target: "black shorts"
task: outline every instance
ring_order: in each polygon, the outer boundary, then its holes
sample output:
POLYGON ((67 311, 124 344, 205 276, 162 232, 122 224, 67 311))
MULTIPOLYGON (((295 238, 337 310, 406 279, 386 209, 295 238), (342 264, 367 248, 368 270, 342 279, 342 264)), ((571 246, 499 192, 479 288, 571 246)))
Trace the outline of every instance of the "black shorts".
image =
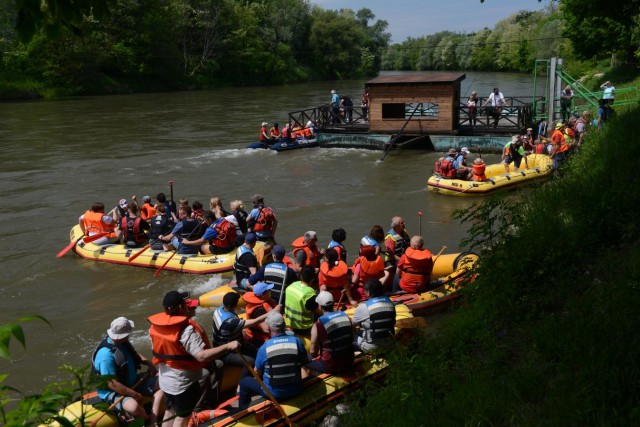
POLYGON ((173 408, 177 416, 184 417, 188 417, 193 411, 200 397, 201 391, 200 383, 196 380, 189 388, 179 395, 172 395, 165 392, 165 398, 167 409, 173 408))
POLYGON ((505 157, 504 163, 508 165, 513 162, 514 163, 514 167, 519 168, 521 164, 523 157, 521 156, 515 156, 509 155, 505 157))
POLYGON ((235 245, 227 248, 223 248, 213 245, 209 245, 209 251, 213 254, 225 254, 231 252, 234 248, 235 250, 235 245))

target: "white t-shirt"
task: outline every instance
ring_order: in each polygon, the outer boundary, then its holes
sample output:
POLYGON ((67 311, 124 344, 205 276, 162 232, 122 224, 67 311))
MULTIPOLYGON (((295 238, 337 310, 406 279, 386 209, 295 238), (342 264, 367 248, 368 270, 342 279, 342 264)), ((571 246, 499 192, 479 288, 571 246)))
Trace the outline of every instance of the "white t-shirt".
POLYGON ((506 105, 506 102, 502 93, 500 91, 496 96, 495 92, 492 92, 489 96, 487 102, 491 104, 491 106, 495 107, 504 106, 506 105))

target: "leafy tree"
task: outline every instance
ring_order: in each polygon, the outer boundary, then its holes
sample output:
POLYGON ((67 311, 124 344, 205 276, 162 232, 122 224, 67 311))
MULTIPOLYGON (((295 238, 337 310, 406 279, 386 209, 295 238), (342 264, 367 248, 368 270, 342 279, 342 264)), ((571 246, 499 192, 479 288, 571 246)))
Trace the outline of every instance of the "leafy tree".
POLYGON ((640 2, 636 0, 629 0, 612 3, 595 0, 560 0, 562 17, 567 21, 563 33, 570 38, 575 50, 575 54, 581 59, 598 58, 603 58, 620 51, 629 62, 633 62, 635 54, 639 47, 638 32, 638 21, 640 17, 640 2))

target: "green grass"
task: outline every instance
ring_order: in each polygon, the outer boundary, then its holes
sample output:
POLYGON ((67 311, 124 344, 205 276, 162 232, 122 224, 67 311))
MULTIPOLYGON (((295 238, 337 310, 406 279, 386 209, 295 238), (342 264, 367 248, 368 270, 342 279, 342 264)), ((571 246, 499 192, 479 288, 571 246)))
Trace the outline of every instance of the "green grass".
POLYGON ((640 247, 640 197, 638 173, 626 159, 638 160, 640 153, 640 110, 636 107, 619 113, 603 132, 593 132, 580 152, 573 155, 560 176, 535 190, 521 193, 526 203, 500 207, 506 221, 519 220, 510 228, 517 230, 483 256, 476 283, 466 291, 456 314, 434 337, 420 340, 392 357, 392 364, 385 387, 363 399, 352 402, 354 412, 345 420, 347 425, 530 426, 621 426, 640 425, 640 247))

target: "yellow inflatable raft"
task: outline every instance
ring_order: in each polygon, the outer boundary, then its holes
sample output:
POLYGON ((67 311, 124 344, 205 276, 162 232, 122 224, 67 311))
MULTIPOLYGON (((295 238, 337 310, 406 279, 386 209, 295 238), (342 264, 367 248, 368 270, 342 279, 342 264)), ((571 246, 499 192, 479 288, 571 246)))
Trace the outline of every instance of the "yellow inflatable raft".
MULTIPOLYGON (((131 249, 122 244, 96 245, 92 243, 85 243, 80 239, 83 234, 80 226, 76 225, 70 231, 70 241, 78 241, 72 250, 83 258, 98 261, 138 267, 161 268, 165 263, 175 252, 169 251, 145 250, 142 254, 136 257, 133 261, 129 262, 129 258, 143 249, 131 249)), ((176 254, 163 269, 167 270, 188 273, 205 274, 232 271, 236 253, 236 249, 226 254, 212 255, 188 255, 176 254)), ((257 251, 263 247, 265 243, 258 241, 253 251, 257 251)))
POLYGON ((503 163, 487 165, 485 172, 487 180, 481 182, 447 178, 434 174, 428 180, 427 184, 430 191, 442 194, 462 196, 481 195, 523 184, 538 179, 546 177, 552 172, 553 168, 552 160, 549 156, 540 154, 529 154, 527 158, 528 167, 525 166, 524 158, 521 165, 526 168, 516 171, 511 163, 509 173, 505 173, 505 169, 503 163))

